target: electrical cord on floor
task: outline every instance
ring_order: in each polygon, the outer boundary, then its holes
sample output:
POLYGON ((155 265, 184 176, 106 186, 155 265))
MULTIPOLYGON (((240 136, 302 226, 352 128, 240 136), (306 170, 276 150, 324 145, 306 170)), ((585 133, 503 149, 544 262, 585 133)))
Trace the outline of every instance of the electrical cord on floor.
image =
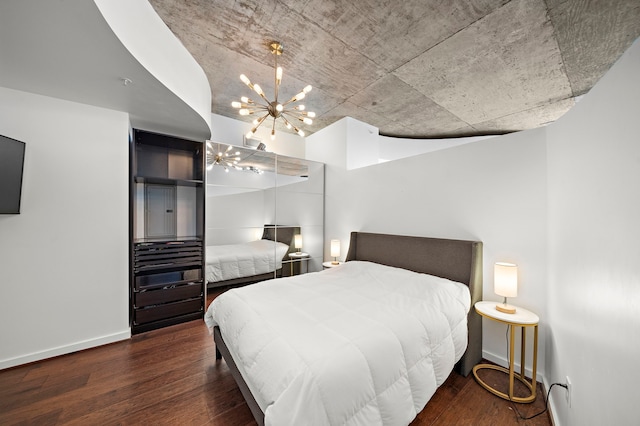
MULTIPOLYGON (((524 420, 530 420, 544 413, 548 410, 548 403, 551 392, 554 386, 559 386, 568 389, 567 385, 562 383, 557 382, 551 384, 545 398, 545 405, 543 410, 531 416, 525 417, 519 412, 514 402, 511 398, 511 395, 508 395, 512 406, 514 411, 519 419, 524 420)), ((507 359, 510 359, 511 354, 509 352, 509 333, 511 325, 507 325, 506 335, 505 336, 507 345, 507 359)), ((536 378, 531 379, 536 381, 536 378)))

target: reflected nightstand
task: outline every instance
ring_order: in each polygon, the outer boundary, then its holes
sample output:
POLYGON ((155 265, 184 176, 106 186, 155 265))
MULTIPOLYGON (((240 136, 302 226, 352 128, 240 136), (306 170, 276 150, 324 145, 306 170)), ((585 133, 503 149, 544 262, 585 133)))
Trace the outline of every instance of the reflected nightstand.
POLYGON ((504 399, 519 403, 529 403, 534 401, 536 397, 536 390, 538 327, 539 317, 534 313, 520 307, 516 307, 516 313, 510 314, 500 312, 495 307, 498 302, 482 301, 475 304, 475 310, 482 316, 491 320, 503 323, 510 326, 509 353, 509 369, 503 367, 491 364, 478 364, 473 369, 473 373, 475 378, 480 385, 492 393, 504 399), (507 394, 491 387, 478 376, 477 372, 483 369, 491 369, 503 372, 509 375, 509 393, 507 394), (530 381, 525 377, 525 365, 526 331, 526 327, 534 327, 532 378, 530 381), (521 327, 521 365, 519 374, 514 371, 514 363, 515 327, 521 327), (530 395, 523 397, 518 397, 514 396, 514 379, 518 379, 522 383, 530 390, 530 395))
POLYGON ((288 255, 291 260, 290 263, 290 272, 292 277, 295 271, 294 264, 298 264, 298 274, 302 274, 302 264, 305 264, 306 266, 305 272, 308 272, 308 261, 310 257, 308 253, 300 252, 295 252, 288 255))

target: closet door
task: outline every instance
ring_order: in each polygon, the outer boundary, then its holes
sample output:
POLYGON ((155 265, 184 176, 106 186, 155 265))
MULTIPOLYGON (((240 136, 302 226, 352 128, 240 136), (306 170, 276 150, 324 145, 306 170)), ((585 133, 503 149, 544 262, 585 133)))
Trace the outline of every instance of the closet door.
POLYGON ((276 216, 278 226, 294 227, 299 228, 300 240, 298 250, 285 261, 285 266, 295 274, 318 271, 322 270, 324 235, 324 164, 307 160, 281 156, 277 156, 276 161, 276 216))
POLYGON ((146 184, 145 187, 145 238, 164 238, 176 236, 176 187, 168 185, 146 184))

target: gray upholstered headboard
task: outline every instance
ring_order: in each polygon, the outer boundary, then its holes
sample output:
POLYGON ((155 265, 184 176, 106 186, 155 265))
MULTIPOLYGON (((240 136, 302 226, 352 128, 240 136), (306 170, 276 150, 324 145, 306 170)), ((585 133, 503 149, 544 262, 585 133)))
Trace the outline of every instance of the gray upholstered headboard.
POLYGON ((482 359, 482 327, 481 318, 475 311, 473 305, 482 299, 482 242, 369 233, 359 232, 352 232, 346 261, 358 260, 367 261, 410 270, 415 272, 433 275, 463 283, 469 287, 471 296, 471 307, 468 317, 468 346, 465 354, 456 366, 458 372, 467 376, 471 370, 482 359))
POLYGON ((294 244, 294 237, 296 234, 300 234, 300 227, 294 226, 286 226, 266 224, 264 227, 262 239, 265 239, 280 242, 286 244, 290 246, 285 258, 288 253, 292 253, 296 251, 294 244))

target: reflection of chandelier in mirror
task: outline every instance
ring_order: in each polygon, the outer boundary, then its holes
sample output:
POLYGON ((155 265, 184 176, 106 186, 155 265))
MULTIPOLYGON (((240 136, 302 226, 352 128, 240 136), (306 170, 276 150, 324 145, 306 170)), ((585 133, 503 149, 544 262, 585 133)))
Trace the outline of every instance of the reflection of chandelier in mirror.
POLYGON ((216 144, 218 149, 214 150, 213 144, 207 140, 206 145, 206 156, 207 170, 211 170, 216 165, 224 167, 225 172, 229 172, 229 168, 234 168, 242 171, 242 167, 238 166, 238 162, 241 160, 239 151, 232 152, 233 146, 229 145, 227 149, 223 152, 220 144, 216 144))
POLYGON ((240 78, 248 87, 256 92, 267 104, 258 104, 252 100, 246 97, 242 97, 240 102, 235 101, 231 103, 233 107, 239 109, 240 115, 248 115, 265 113, 262 117, 256 118, 253 122, 254 127, 245 136, 250 139, 269 115, 273 118, 271 134, 271 139, 275 140, 275 127, 277 118, 281 118, 288 129, 292 129, 302 137, 306 134, 290 122, 286 116, 291 120, 297 120, 309 125, 312 124, 315 113, 310 111, 305 111, 305 105, 300 105, 293 106, 292 104, 304 98, 308 92, 312 90, 312 86, 308 85, 300 92, 284 103, 279 103, 278 98, 279 90, 282 79, 283 72, 282 68, 277 66, 277 57, 283 53, 283 47, 280 42, 274 41, 269 44, 271 52, 274 56, 275 60, 275 80, 274 101, 269 101, 262 89, 258 84, 253 85, 243 73, 240 78))
MULTIPOLYGON (((218 143, 215 144, 216 150, 214 150, 214 144, 208 140, 206 143, 206 155, 207 171, 212 170, 214 166, 218 165, 223 167, 225 172, 227 172, 232 168, 241 171, 250 171, 259 174, 264 174, 263 170, 251 165, 249 166, 243 166, 239 163, 242 161, 240 150, 233 151, 233 145, 229 145, 225 150, 222 144, 218 143)), ((246 160, 256 152, 252 152, 243 159, 246 160)))

